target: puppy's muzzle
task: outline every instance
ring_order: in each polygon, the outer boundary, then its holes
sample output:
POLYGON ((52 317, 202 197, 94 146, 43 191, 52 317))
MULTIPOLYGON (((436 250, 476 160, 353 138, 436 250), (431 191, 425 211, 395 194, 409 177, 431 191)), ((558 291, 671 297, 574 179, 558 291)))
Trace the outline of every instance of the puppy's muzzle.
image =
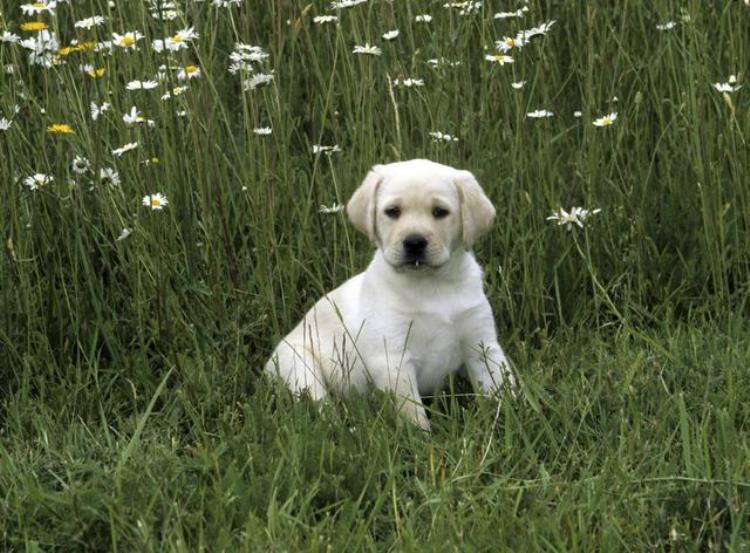
POLYGON ((402 243, 404 254, 404 262, 409 264, 423 261, 428 244, 428 240, 420 234, 415 233, 407 236, 402 243))

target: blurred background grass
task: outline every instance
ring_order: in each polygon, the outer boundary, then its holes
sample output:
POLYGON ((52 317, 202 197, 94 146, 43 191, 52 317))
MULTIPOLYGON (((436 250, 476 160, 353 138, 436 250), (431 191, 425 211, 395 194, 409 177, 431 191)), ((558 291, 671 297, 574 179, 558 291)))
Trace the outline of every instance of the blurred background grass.
MULTIPOLYGON (((85 1, 58 5, 55 16, 40 14, 63 46, 139 29, 145 36, 136 51, 74 52, 49 69, 31 65, 19 44, 0 43, 0 117, 16 114, 8 131, 0 131, 0 213, 5 254, 0 255, 0 421, 0 538, 8 548, 137 549, 255 546, 301 547, 445 544, 473 538, 475 547, 562 549, 737 546, 747 539, 748 447, 748 297, 750 277, 750 206, 747 89, 724 95, 710 86, 735 74, 743 85, 748 67, 750 12, 741 2, 626 1, 615 4, 531 1, 523 19, 494 19, 494 13, 524 6, 490 1, 466 16, 440 2, 370 2, 332 12, 327 3, 257 1, 223 9, 206 2, 178 2, 181 14, 174 22, 153 18, 150 3, 85 1), (503 342, 525 383, 520 401, 501 408, 447 396, 435 401, 436 434, 428 439, 396 424, 383 397, 317 410, 273 396, 258 375, 271 349, 319 295, 365 267, 372 250, 339 214, 319 214, 320 205, 344 204, 372 164, 423 156, 473 171, 499 210, 496 225, 477 250, 503 342), (227 72, 235 42, 259 45, 270 55, 256 70, 274 73, 271 84, 243 92, 242 76, 227 72), (496 39, 556 19, 547 35, 512 53, 515 63, 500 67, 483 60, 496 39), (603 210, 571 233, 545 219, 554 210, 575 205, 603 210), (201 34, 186 51, 155 54, 149 43, 189 26, 201 34), (154 78, 162 64, 167 76, 154 91, 126 91, 125 82, 154 78), (156 125, 126 127, 121 118, 134 104, 156 125), (164 192, 171 203, 160 213, 140 206, 143 195, 164 192), (29 191, 22 180, 39 171, 56 179, 42 191, 29 191), (74 29, 73 22, 98 13, 107 19, 97 30, 74 29), (69 167, 75 154, 90 159, 93 172, 79 177, 69 167), (122 182, 115 188, 95 178, 105 166, 117 169, 122 182), (199 65, 202 78, 178 83, 176 68, 199 65), (366 42, 382 47, 382 56, 357 56, 351 49, 366 42), (390 79, 424 78, 424 87, 394 88, 390 79), (612 111, 619 114, 613 127, 596 128, 591 121, 612 111), (113 106, 95 122, 89 115, 90 102, 113 106), (47 127, 68 122, 75 134, 51 135, 47 127), (111 150, 135 140, 140 147, 117 158, 111 150), (105 69, 95 80, 79 70, 81 63, 105 69), (340 153, 312 154, 315 145, 340 145, 340 153), (338 23, 314 24, 314 15, 338 14, 338 23), (458 142, 434 142, 431 131, 453 134, 458 142), (553 119, 529 119, 526 112, 551 109, 553 119), (183 85, 187 92, 162 101, 161 94, 183 85), (387 42, 380 35, 397 27, 399 38, 387 42), (257 136, 253 128, 272 126, 271 136, 257 136), (433 14, 431 23, 414 22, 421 13, 433 14), (655 28, 669 20, 677 24, 667 32, 655 28)), ((0 29, 17 33, 25 20, 16 3, 4 1, 0 29)))

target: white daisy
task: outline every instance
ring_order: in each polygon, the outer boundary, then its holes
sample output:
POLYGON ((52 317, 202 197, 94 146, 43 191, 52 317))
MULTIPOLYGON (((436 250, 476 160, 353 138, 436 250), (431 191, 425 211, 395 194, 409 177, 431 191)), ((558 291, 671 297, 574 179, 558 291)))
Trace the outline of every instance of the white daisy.
POLYGON ((271 135, 272 133, 272 128, 270 127, 261 127, 259 128, 254 128, 253 131, 256 135, 263 136, 271 135))
POLYGON ((568 231, 572 230, 574 224, 584 229, 584 223, 590 216, 601 212, 601 209, 595 209, 592 211, 579 207, 575 207, 571 208, 570 212, 566 212, 561 206, 558 210, 553 211, 552 215, 546 218, 546 220, 556 220, 559 226, 565 226, 568 231))
POLYGON ((265 85, 273 81, 274 77, 272 74, 268 74, 258 73, 247 79, 243 83, 243 90, 247 91, 252 90, 260 86, 265 85))
POLYGON ((117 236, 116 241, 120 241, 124 240, 130 236, 132 232, 132 229, 128 228, 123 228, 120 233, 118 237, 117 236))
POLYGON ((312 153, 315 154, 324 153, 328 155, 341 151, 340 145, 327 146, 329 145, 313 145, 312 149, 312 153))
POLYGON ((732 82, 722 83, 712 83, 713 88, 719 92, 725 93, 733 93, 742 88, 742 85, 736 85, 732 82))
POLYGON ((28 15, 34 15, 43 13, 54 14, 54 10, 56 6, 57 2, 55 1, 41 1, 30 4, 24 4, 20 6, 23 14, 28 15))
POLYGON ((541 109, 530 112, 526 114, 528 118, 549 118, 554 116, 554 112, 547 110, 541 109))
POLYGON ((613 112, 609 114, 599 118, 594 121, 592 125, 599 127, 604 127, 613 125, 618 116, 617 112, 613 112))
POLYGON ((334 214, 340 212, 344 210, 345 206, 341 205, 334 201, 330 207, 320 204, 318 212, 322 214, 334 214))
POLYGON ((397 78, 392 81, 393 86, 410 88, 413 87, 420 87, 424 86, 424 80, 419 78, 413 78, 399 79, 397 78))
POLYGON ((332 15, 321 15, 313 17, 313 22, 316 24, 321 24, 338 22, 338 16, 332 15))
POLYGON ((28 177, 24 180, 24 184, 32 190, 40 190, 50 183, 54 181, 54 177, 50 176, 41 173, 37 173, 28 177))
POLYGON ((158 86, 158 82, 153 80, 143 81, 138 80, 134 80, 126 83, 126 89, 131 91, 138 90, 147 90, 155 88, 158 86))
POLYGON ((513 49, 520 49, 526 44, 526 40, 522 36, 518 35, 515 37, 510 37, 506 36, 501 40, 495 42, 495 47, 502 52, 505 53, 513 49))
POLYGON ((367 2, 367 0, 340 0, 338 1, 333 1, 329 7, 333 10, 338 9, 342 9, 351 7, 367 2))
POLYGON ((128 125, 132 125, 146 122, 146 119, 142 115, 140 111, 135 107, 137 106, 132 106, 130 112, 123 115, 123 121, 128 125))
POLYGON ((144 38, 143 34, 138 31, 130 31, 132 32, 127 32, 123 35, 119 35, 118 33, 112 33, 112 43, 115 45, 125 49, 136 50, 138 41, 144 38))
POLYGON ((378 47, 373 45, 369 45, 369 43, 365 43, 364 45, 355 45, 353 52, 355 54, 370 55, 379 56, 382 54, 382 50, 378 47))
POLYGON ((8 131, 12 123, 12 118, 11 120, 7 119, 4 117, 0 117, 0 131, 8 131))
POLYGON ((523 17, 525 13, 529 11, 528 6, 524 6, 514 12, 501 12, 495 13, 493 17, 496 19, 500 19, 517 18, 523 17))
POLYGON ((120 186, 120 179, 119 173, 112 168, 101 168, 99 174, 99 179, 101 183, 111 186, 120 186))
POLYGON ((521 80, 523 81, 512 82, 511 85, 513 89, 519 90, 523 88, 525 86, 526 82, 525 80, 521 80))
POLYGON ((440 131, 432 131, 427 134, 436 142, 455 142, 459 141, 459 138, 449 134, 443 133, 440 131))
POLYGON ((95 27, 102 25, 105 21, 104 17, 96 15, 75 22, 74 25, 75 28, 80 28, 89 30, 95 27))
POLYGON ((143 197, 142 202, 142 206, 149 207, 152 211, 156 210, 160 211, 169 203, 167 197, 160 193, 154 193, 156 194, 147 195, 143 197))
POLYGON ((381 36, 385 40, 393 40, 399 36, 400 32, 398 29, 396 29, 388 31, 381 36))
POLYGON ((428 23, 432 21, 432 16, 428 14, 423 14, 415 16, 415 22, 421 22, 428 23))
POLYGON ((71 169, 74 173, 79 174, 84 174, 91 170, 91 164, 88 159, 78 155, 76 155, 71 164, 71 169))
POLYGON ((186 65, 185 67, 181 68, 177 74, 178 80, 187 80, 196 78, 200 78, 202 76, 202 72, 200 67, 195 65, 186 65))
POLYGON ((660 31, 668 31, 672 29, 677 25, 674 21, 669 21, 667 22, 662 24, 658 24, 656 25, 656 29, 660 31))
POLYGON ((8 31, 4 31, 0 37, 0 42, 4 43, 17 44, 21 42, 20 36, 8 31))
POLYGON ((101 114, 109 110, 110 106, 109 102, 104 102, 100 107, 96 103, 92 102, 90 105, 90 112, 92 120, 96 121, 101 114))
POLYGON ((510 63, 514 63, 514 59, 510 56, 503 54, 487 54, 484 59, 498 65, 503 66, 510 63))
POLYGON ((112 150, 113 155, 120 157, 125 153, 134 149, 138 147, 138 142, 133 142, 123 145, 122 147, 112 150))

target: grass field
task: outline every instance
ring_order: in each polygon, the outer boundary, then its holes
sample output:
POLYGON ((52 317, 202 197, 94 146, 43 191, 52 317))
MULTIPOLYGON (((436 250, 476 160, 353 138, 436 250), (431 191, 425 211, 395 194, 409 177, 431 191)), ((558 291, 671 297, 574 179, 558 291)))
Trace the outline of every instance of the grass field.
POLYGON ((329 0, 161 2, 82 0, 26 4, 0 0, 0 191, 0 549, 14 551, 458 550, 529 551, 746 551, 750 546, 750 100, 750 9, 741 1, 490 1, 445 6, 445 1, 371 1, 333 9, 329 0), (520 378, 518 398, 501 403, 472 396, 459 378, 429 404, 433 433, 426 435, 397 418, 391 399, 381 394, 318 406, 273 390, 260 371, 275 343, 320 295, 364 268, 373 252, 334 206, 344 204, 372 164, 422 156, 473 171, 498 209, 497 224, 477 249, 503 344, 520 378), (576 206, 601 211, 569 229, 547 216, 576 206), (380 54, 354 54, 356 47, 378 46, 380 54), (532 37, 523 31, 556 21, 532 37), (529 117, 537 109, 554 112, 552 117, 529 117), (593 123, 615 112, 611 126, 593 123))

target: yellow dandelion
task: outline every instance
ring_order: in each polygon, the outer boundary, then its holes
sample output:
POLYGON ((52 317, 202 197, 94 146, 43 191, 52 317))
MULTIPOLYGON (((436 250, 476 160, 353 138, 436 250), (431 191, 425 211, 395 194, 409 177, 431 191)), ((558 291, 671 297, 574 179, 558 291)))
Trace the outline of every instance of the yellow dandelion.
POLYGON ((28 32, 37 32, 48 29, 48 25, 42 21, 30 21, 20 24, 20 30, 28 32))
POLYGON ((48 126, 47 131, 51 134, 57 135, 60 134, 73 134, 74 132, 72 128, 69 124, 63 123, 53 124, 48 126))

